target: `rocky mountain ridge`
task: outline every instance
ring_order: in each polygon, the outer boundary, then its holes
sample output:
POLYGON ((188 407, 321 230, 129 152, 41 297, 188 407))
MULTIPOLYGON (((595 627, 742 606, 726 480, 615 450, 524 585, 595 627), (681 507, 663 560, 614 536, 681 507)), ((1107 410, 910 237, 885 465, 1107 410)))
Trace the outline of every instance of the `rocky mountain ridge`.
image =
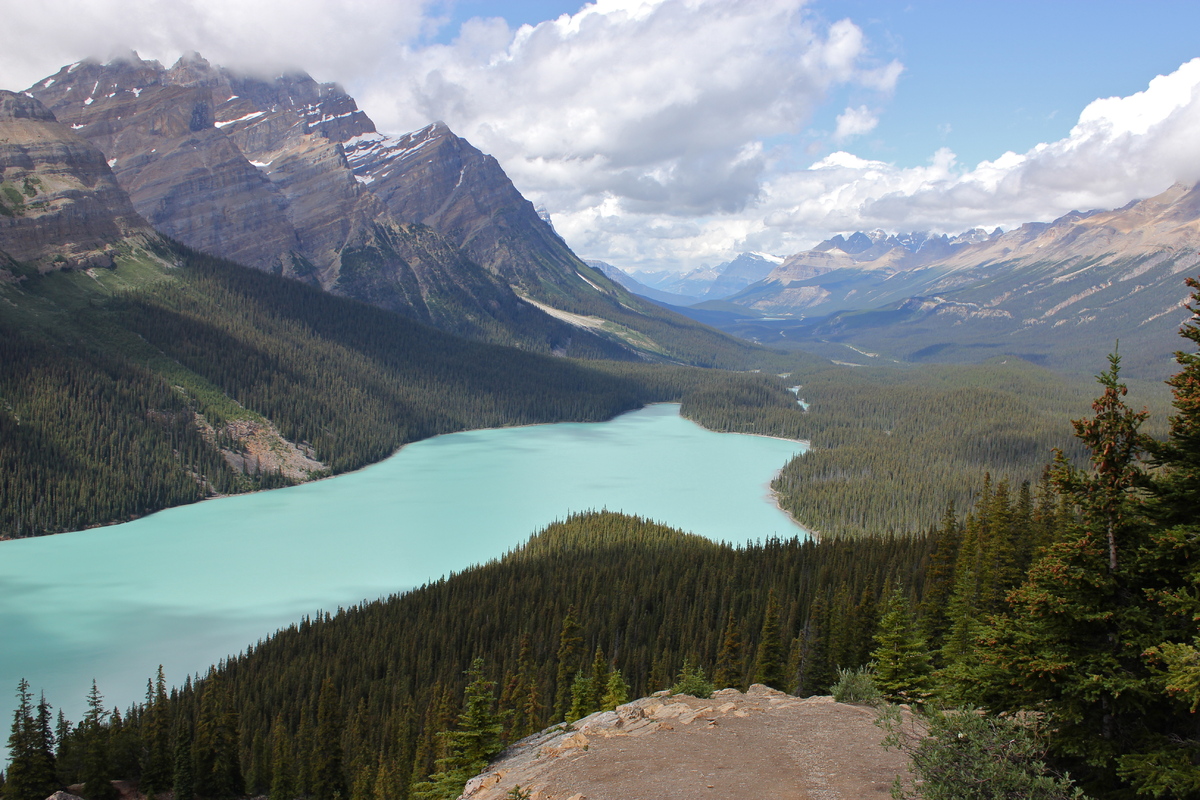
POLYGON ((760 252, 742 252, 733 259, 715 266, 701 266, 684 273, 660 272, 639 272, 629 273, 602 261, 587 262, 634 293, 665 303, 676 305, 686 305, 707 300, 721 300, 763 279, 785 261, 782 257, 760 252))
MULTIPOLYGON (((499 164, 439 123, 403 136, 384 136, 342 88, 296 72, 267 79, 236 74, 191 53, 169 68, 132 54, 105 64, 90 59, 67 66, 27 90, 74 131, 99 147, 134 206, 157 230, 193 248, 310 283, 472 337, 555 353, 615 357, 690 358, 646 331, 671 334, 664 312, 631 296, 582 263, 507 178, 499 164), (603 319, 606 325, 584 326, 546 312, 526 298, 563 312, 603 319)), ((671 324, 700 328, 681 318, 671 324)))
POLYGON ((727 298, 718 308, 704 304, 705 319, 740 336, 765 343, 782 342, 849 363, 869 363, 870 359, 976 361, 995 355, 1018 355, 1044 365, 1093 373, 1119 341, 1129 367, 1146 377, 1162 378, 1169 374, 1172 336, 1186 316, 1184 278, 1200 270, 1200 186, 1174 185, 1159 195, 1109 211, 1072 212, 1048 223, 1028 223, 1008 232, 975 230, 953 237, 875 232, 836 236, 807 251, 790 256, 763 280, 727 298))
POLYGON ((1130 272, 1129 280, 1144 274, 1160 261, 1172 260, 1175 275, 1193 268, 1200 260, 1200 189, 1177 184, 1159 195, 1112 211, 1071 212, 1049 223, 1027 223, 1011 231, 975 229, 953 237, 920 233, 888 234, 882 231, 835 236, 810 250, 794 254, 757 285, 729 298, 729 302, 766 313, 815 315, 835 311, 857 310, 965 288, 1038 263, 1063 278, 1083 266, 1147 260, 1152 263, 1130 272))
POLYGON ((58 124, 51 113, 35 98, 0 90, 0 280, 18 280, 22 263, 42 272, 57 269, 111 266, 117 249, 137 243, 145 244, 157 238, 152 228, 138 214, 115 179, 102 154, 85 139, 58 124))

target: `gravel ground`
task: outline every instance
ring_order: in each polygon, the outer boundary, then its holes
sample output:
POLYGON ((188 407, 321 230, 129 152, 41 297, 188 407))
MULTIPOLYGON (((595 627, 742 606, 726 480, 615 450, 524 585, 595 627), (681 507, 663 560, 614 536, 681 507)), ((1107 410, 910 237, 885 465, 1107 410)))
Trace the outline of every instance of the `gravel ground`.
POLYGON ((468 784, 464 800, 504 800, 515 785, 530 793, 531 800, 768 800, 867 800, 887 798, 894 777, 906 771, 906 757, 879 745, 884 733, 874 726, 874 709, 837 703, 828 697, 796 698, 756 684, 745 693, 726 689, 705 700, 687 696, 655 695, 582 720, 569 727, 551 728, 513 745, 485 772, 468 784))

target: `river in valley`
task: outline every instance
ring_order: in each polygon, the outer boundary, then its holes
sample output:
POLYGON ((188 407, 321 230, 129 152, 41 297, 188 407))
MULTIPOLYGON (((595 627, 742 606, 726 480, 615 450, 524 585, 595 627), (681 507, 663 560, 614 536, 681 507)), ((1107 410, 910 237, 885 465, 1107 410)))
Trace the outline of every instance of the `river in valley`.
POLYGON ((388 460, 351 474, 284 489, 223 498, 163 511, 133 522, 79 532, 0 543, 0 720, 11 721, 17 682, 22 676, 74 721, 79 719, 93 677, 109 704, 123 708, 139 697, 160 663, 173 684, 301 617, 402 591, 502 555, 541 528, 572 513, 601 508, 637 514, 715 539, 735 542, 805 534, 773 501, 768 485, 775 472, 804 447, 802 443, 770 438, 710 432, 680 417, 678 405, 662 403, 600 423, 570 423, 456 433, 408 445, 388 460))

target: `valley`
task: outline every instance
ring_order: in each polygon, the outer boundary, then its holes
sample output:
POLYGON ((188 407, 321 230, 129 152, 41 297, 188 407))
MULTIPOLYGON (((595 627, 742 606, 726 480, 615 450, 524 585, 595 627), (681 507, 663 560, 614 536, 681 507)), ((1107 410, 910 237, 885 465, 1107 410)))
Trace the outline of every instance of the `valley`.
POLYGON ((1090 797, 1187 796, 1199 774, 1177 745, 1193 746, 1196 661, 1196 315, 1200 189, 1186 182, 1122 208, 957 235, 855 231, 787 256, 755 251, 685 273, 624 272, 606 261, 580 259, 492 158, 441 122, 385 135, 342 87, 293 71, 264 78, 186 54, 169 67, 135 54, 68 64, 22 92, 0 91, 0 579, 0 681, 18 686, 3 791, 6 800, 40 800, 55 787, 72 786, 90 800, 114 800, 112 778, 132 779, 148 799, 451 800, 505 743, 672 685, 699 694, 758 683, 805 698, 867 685, 873 700, 932 709, 985 707, 988 720, 1044 719, 1045 764, 1018 768, 1065 793, 1072 776, 1090 797))

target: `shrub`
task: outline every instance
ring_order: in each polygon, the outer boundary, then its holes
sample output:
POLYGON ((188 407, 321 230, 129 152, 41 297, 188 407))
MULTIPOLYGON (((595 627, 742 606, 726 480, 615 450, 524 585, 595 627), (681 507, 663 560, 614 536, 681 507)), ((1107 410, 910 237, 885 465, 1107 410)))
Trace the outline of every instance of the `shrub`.
POLYGON ((836 702, 879 706, 883 700, 883 696, 875 684, 874 677, 874 664, 869 664, 855 669, 839 668, 837 681, 830 690, 836 702))
POLYGON ((713 684, 707 680, 701 667, 692 665, 689 659, 685 659, 677 683, 670 688, 671 694, 684 694, 703 699, 709 698, 714 690, 713 684))
POLYGON ((906 725, 898 707, 887 705, 881 711, 876 723, 887 732, 883 745, 897 748, 909 756, 913 780, 907 784, 898 776, 892 788, 892 798, 900 800, 1083 800, 1085 795, 1067 776, 1057 774, 1047 768, 1043 760, 1045 751, 1035 729, 1022 721, 983 714, 971 708, 914 712, 906 725))

